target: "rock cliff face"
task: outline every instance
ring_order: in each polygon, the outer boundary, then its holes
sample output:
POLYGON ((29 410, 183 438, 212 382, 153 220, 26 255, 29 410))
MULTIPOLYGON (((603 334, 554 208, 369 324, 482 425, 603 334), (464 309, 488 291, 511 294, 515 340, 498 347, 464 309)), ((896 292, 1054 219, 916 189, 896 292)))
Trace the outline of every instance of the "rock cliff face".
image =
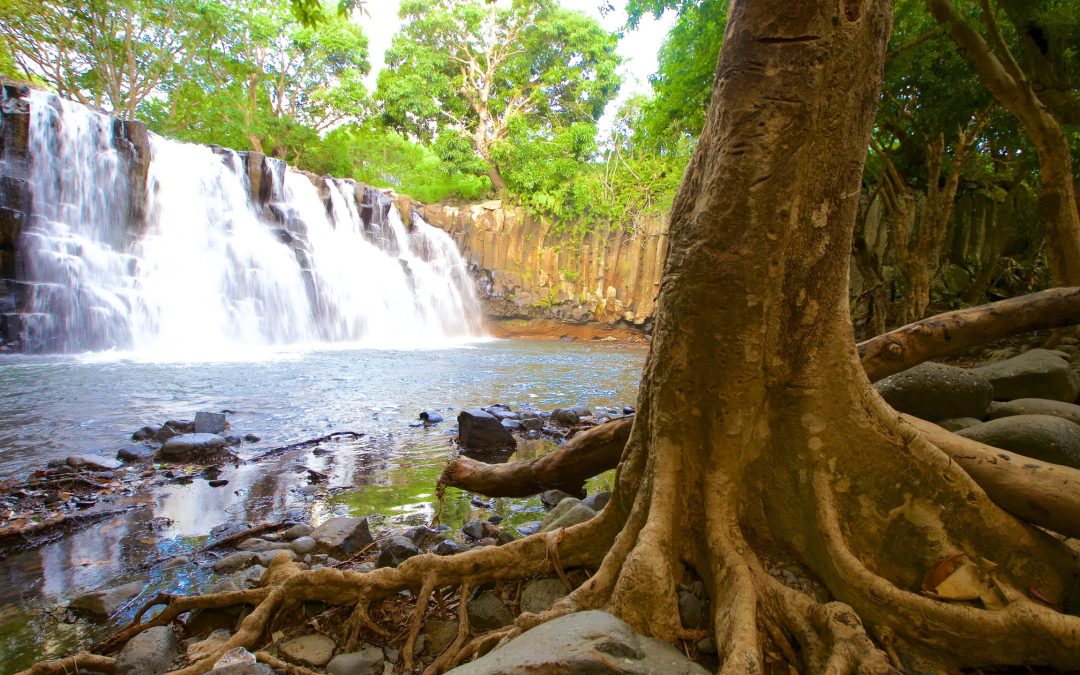
POLYGON ((488 316, 497 320, 552 320, 568 324, 601 324, 651 331, 654 308, 668 242, 666 218, 638 222, 635 229, 589 235, 581 243, 558 233, 552 223, 528 215, 519 208, 495 200, 476 204, 453 205, 439 204, 430 205, 410 204, 408 208, 420 214, 425 221, 449 233, 474 269, 488 316))

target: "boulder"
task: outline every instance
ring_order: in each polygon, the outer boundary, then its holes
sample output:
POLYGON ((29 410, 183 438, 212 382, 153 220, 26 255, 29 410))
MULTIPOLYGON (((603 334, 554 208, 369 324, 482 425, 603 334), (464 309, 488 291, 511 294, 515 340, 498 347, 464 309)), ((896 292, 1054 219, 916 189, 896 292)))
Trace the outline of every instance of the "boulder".
POLYGON ((551 418, 555 423, 567 426, 572 426, 578 424, 580 421, 580 416, 574 409, 556 409, 552 411, 551 418))
POLYGON ((132 440, 141 441, 154 439, 161 430, 161 426, 157 425, 147 425, 133 432, 132 436, 132 440))
POLYGON ((1074 402, 1080 392, 1080 376, 1069 367, 1069 362, 1057 353, 1043 349, 1032 349, 1024 353, 1006 360, 971 369, 992 383, 994 392, 993 399, 1005 401, 1028 398, 1038 398, 1074 402))
POLYGON ((550 509, 554 507, 565 499, 572 498, 572 495, 558 489, 546 490, 540 494, 540 499, 544 506, 550 509))
POLYGON ((366 518, 344 517, 336 517, 327 520, 314 529, 310 535, 317 543, 321 551, 333 555, 350 555, 361 549, 374 543, 366 518))
POLYGON ((548 532, 585 522, 596 516, 596 512, 575 498, 569 498, 561 501, 545 518, 540 528, 539 532, 548 532))
POLYGON ((991 404, 987 414, 987 419, 992 419, 1020 415, 1049 415, 1061 418, 1080 425, 1080 405, 1060 401, 1036 398, 1023 398, 1004 402, 995 402, 991 404))
POLYGON ((66 464, 70 467, 78 469, 83 469, 91 471, 111 471, 119 469, 123 467, 123 463, 117 460, 102 456, 90 454, 80 454, 66 457, 66 464))
POLYGON ((287 660, 298 665, 318 667, 326 665, 331 659, 336 648, 336 643, 328 636, 318 633, 314 633, 287 640, 278 645, 278 652, 287 660))
POLYGON ((396 567, 406 560, 421 553, 420 549, 409 539, 403 536, 395 536, 383 542, 380 546, 380 552, 377 564, 377 567, 396 567))
POLYGON ((336 655, 326 666, 326 671, 331 675, 381 675, 384 671, 384 653, 379 647, 369 646, 356 652, 336 655))
POLYGON ((455 675, 491 675, 516 672, 581 674, 590 673, 625 673, 633 675, 657 674, 672 675, 706 675, 708 671, 689 659, 677 649, 659 640, 638 635, 623 621, 603 611, 584 611, 570 614, 536 626, 479 659, 449 671, 455 675))
POLYGON ((109 617, 113 615, 130 600, 140 594, 145 587, 145 583, 141 581, 135 581, 126 584, 90 592, 76 598, 68 605, 73 609, 83 611, 98 617, 109 617))
POLYGON ((227 423, 225 415, 221 413, 209 412, 197 412, 193 421, 192 428, 194 433, 219 434, 223 433, 227 427, 227 423))
POLYGON ((411 541, 418 547, 423 548, 440 540, 442 535, 431 529, 425 526, 415 526, 406 529, 402 534, 411 541))
POLYGON ((981 418, 984 414, 994 396, 994 390, 989 381, 975 371, 937 363, 924 363, 876 382, 874 386, 882 397, 896 410, 927 420, 934 421, 943 419, 969 417, 981 418))
POLYGON ((479 519, 473 519, 466 522, 460 531, 472 540, 477 541, 483 538, 497 534, 497 530, 492 524, 479 519))
POLYGON ((561 580, 557 579, 543 578, 545 579, 535 579, 529 582, 522 591, 521 600, 521 610, 525 612, 538 613, 550 609, 555 602, 568 594, 566 586, 561 580))
POLYGON ((181 434, 168 439, 162 446, 158 452, 159 457, 165 461, 181 463, 204 463, 218 461, 233 457, 226 449, 227 441, 223 438, 217 435, 202 433, 181 434))
POLYGON ((453 642, 457 635, 458 631, 458 623, 455 621, 446 621, 433 619, 429 619, 425 622, 423 631, 426 638, 426 644, 429 655, 436 655, 442 652, 453 642))
POLYGON ((123 448, 118 451, 116 457, 125 462, 147 462, 152 461, 155 451, 152 447, 145 445, 127 448, 123 448))
POLYGON ((158 626, 146 630, 130 639, 116 657, 115 666, 115 675, 160 675, 170 670, 177 653, 177 639, 170 626, 158 626))
POLYGON ((677 594, 680 619, 683 626, 690 629, 702 629, 706 627, 708 622, 707 605, 706 601, 696 594, 684 589, 680 589, 677 594))
POLYGON ((509 431, 504 428, 498 418, 479 408, 473 408, 461 412, 458 416, 458 424, 459 430, 457 442, 463 447, 476 450, 499 450, 516 448, 516 441, 509 431))
POLYGON ((976 426, 956 432, 960 436, 1034 459, 1080 469, 1080 426, 1062 418, 1048 415, 1017 415, 992 420, 976 426))
POLYGON ((288 545, 292 550, 298 554, 305 554, 310 553, 316 549, 317 544, 314 538, 310 536, 297 537, 288 545))
POLYGON ((467 610, 470 627, 476 631, 489 631, 505 626, 513 622, 514 616, 503 602, 491 591, 485 591, 469 600, 467 610))

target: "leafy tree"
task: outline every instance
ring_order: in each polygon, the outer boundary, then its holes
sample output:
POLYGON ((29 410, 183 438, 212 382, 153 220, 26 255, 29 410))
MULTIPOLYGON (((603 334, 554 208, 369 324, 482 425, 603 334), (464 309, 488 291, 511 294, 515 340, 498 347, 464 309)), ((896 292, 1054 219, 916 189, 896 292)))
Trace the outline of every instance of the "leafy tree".
POLYGON ((177 76, 195 44, 205 38, 203 16, 198 3, 193 0, 160 3, 154 0, 94 0, 72 3, 49 0, 0 0, 0 37, 19 68, 28 77, 38 78, 62 95, 89 105, 111 108, 114 114, 125 119, 133 118, 137 107, 160 87, 177 76))
POLYGON ((387 122, 399 131, 428 142, 449 130, 469 136, 475 154, 485 162, 493 186, 500 191, 508 186, 493 148, 513 137, 554 140, 559 130, 595 121, 618 89, 616 38, 583 14, 561 8, 554 0, 515 0, 508 6, 474 0, 405 1, 400 8, 404 24, 387 54, 387 67, 379 75, 378 92, 387 122))

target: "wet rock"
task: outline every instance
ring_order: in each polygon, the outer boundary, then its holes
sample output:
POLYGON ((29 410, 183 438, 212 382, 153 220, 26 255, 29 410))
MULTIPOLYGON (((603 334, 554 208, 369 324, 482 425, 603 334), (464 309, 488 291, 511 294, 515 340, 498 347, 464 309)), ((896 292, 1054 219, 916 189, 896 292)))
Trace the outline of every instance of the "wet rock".
POLYGON ((98 617, 110 617, 129 601, 141 593, 145 587, 145 582, 135 581, 129 583, 109 588, 96 590, 77 597, 68 605, 72 609, 83 611, 98 617))
POLYGON ((611 491, 603 491, 589 496, 582 500, 581 502, 598 513, 605 507, 610 499, 611 495, 611 491))
POLYGON ((314 551, 317 546, 315 539, 309 536, 295 538, 289 545, 293 551, 299 554, 306 554, 314 551))
POLYGON ((146 445, 127 448, 123 448, 118 451, 116 457, 125 462, 148 462, 152 460, 156 450, 146 445))
POLYGON ((378 567, 396 567, 407 559, 420 554, 420 549, 409 539, 403 536, 395 536, 384 542, 380 545, 380 553, 377 564, 378 567))
POLYGON ((223 487, 227 485, 229 481, 225 479, 213 479, 208 481, 208 485, 213 488, 223 487))
POLYGON ((167 420, 163 426, 171 428, 181 434, 187 434, 194 433, 194 425, 192 420, 167 420))
POLYGON ((1065 419, 1076 424, 1080 424, 1080 405, 1053 400, 1034 398, 1023 398, 1005 402, 996 402, 991 404, 987 414, 988 419, 996 419, 1004 417, 1020 415, 1050 415, 1065 419))
POLYGON ((528 431, 541 431, 544 426, 544 420, 538 415, 535 414, 527 417, 523 417, 520 421, 521 426, 528 431))
POLYGON ((466 536, 475 541, 494 535, 497 531, 491 524, 479 519, 473 519, 466 522, 461 530, 466 536))
POLYGON ((565 426, 574 426, 580 422, 580 416, 572 409, 556 409, 552 411, 551 420, 556 423, 565 426))
POLYGON ((575 498, 569 498, 561 501, 545 518, 539 531, 547 532, 585 522, 596 516, 596 512, 575 498))
POLYGON ((507 544, 516 540, 518 538, 511 531, 507 530, 501 530, 495 538, 497 545, 503 545, 507 544))
POLYGON ((373 646, 369 646, 359 651, 335 656, 326 666, 326 671, 331 675, 382 675, 384 659, 383 649, 373 646))
POLYGON ((258 554, 254 552, 243 551, 223 556, 212 565, 212 570, 220 574, 231 572, 247 567, 258 561, 258 554))
POLYGON ((292 550, 287 548, 276 548, 257 553, 255 554, 259 564, 265 567, 269 567, 271 563, 278 555, 283 554, 291 561, 296 561, 298 557, 296 553, 292 550))
POLYGON ((213 412, 197 412, 192 425, 192 431, 195 433, 220 434, 224 432, 227 427, 226 415, 213 412))
POLYGON ((293 540, 304 536, 308 536, 312 534, 315 529, 310 525, 301 523, 292 526, 286 529, 281 533, 281 537, 285 540, 293 540))
POLYGON ((708 672, 672 646, 658 640, 638 635, 624 622, 605 612, 585 611, 570 614, 534 627, 503 646, 472 662, 449 671, 455 675, 494 675, 498 673, 528 672, 533 673, 623 673, 638 675, 662 673, 666 675, 704 675, 708 672))
POLYGON ((459 430, 457 442, 463 447, 476 450, 494 450, 516 448, 516 440, 502 425, 499 419, 484 410, 477 408, 461 411, 458 416, 458 424, 459 430))
POLYGON ((236 435, 228 435, 224 436, 227 446, 233 447, 241 445, 243 441, 241 437, 236 435))
POLYGON ((406 529, 402 534, 417 546, 423 548, 439 540, 441 535, 430 528, 423 526, 415 526, 406 529))
POLYGON ((976 371, 937 363, 924 363, 876 382, 874 386, 882 397, 896 410, 924 419, 932 421, 943 419, 967 417, 982 418, 994 395, 994 390, 989 381, 976 371))
POLYGON ((115 663, 115 671, 117 675, 159 675, 171 669, 171 665, 177 654, 177 642, 175 634, 169 626, 159 626, 145 630, 129 640, 117 656, 115 663))
POLYGON ((470 550, 470 547, 461 544, 451 539, 447 539, 438 543, 434 548, 433 552, 438 555, 451 555, 470 550))
POLYGON ((225 450, 227 443, 224 438, 211 434, 199 434, 191 433, 173 437, 164 442, 158 453, 159 457, 165 461, 181 463, 207 463, 224 459, 232 456, 225 450))
POLYGON ((635 414, 636 411, 634 407, 629 405, 625 405, 622 409, 623 414, 628 415, 635 414))
POLYGON ((309 534, 317 543, 321 551, 333 555, 349 555, 374 543, 366 518, 344 517, 334 517, 321 524, 309 534))
POLYGON ((936 424, 949 431, 957 431, 981 424, 982 420, 970 417, 963 417, 961 418, 951 418, 937 421, 936 424))
POLYGON ((131 436, 132 440, 141 441, 154 439, 161 430, 161 426, 155 425, 147 425, 135 431, 131 436))
POLYGON ((1007 360, 971 369, 992 383, 994 392, 993 399, 1007 401, 1017 399, 1036 398, 1075 402, 1080 391, 1080 376, 1069 367, 1069 362, 1057 353, 1043 349, 1033 349, 1007 360))
POLYGON ((427 652, 431 655, 437 655, 444 651, 456 638, 458 630, 458 625, 456 621, 448 621, 429 619, 424 624, 423 632, 426 637, 427 652))
POLYGON ((552 508, 559 504, 562 501, 568 498, 572 498, 572 495, 557 489, 553 489, 541 493, 540 498, 545 507, 552 508))
POLYGON ((444 421, 442 416, 437 411, 431 410, 424 410, 419 415, 419 419, 426 425, 432 425, 440 423, 444 421))
POLYGON ((513 432, 523 430, 524 428, 523 424, 519 421, 514 419, 503 419, 499 421, 503 428, 512 433, 513 432))
POLYGON ((91 471, 113 471, 123 467, 123 463, 112 458, 89 454, 70 455, 66 459, 67 466, 78 469, 83 469, 91 471))
POLYGON ((528 521, 519 525, 514 529, 523 537, 528 536, 539 532, 542 525, 542 521, 528 521))
POLYGON ((1017 415, 992 420, 976 426, 956 432, 959 435, 1005 450, 1014 452, 1036 460, 1080 468, 1080 426, 1062 418, 1048 415, 1017 415))
POLYGON ((555 602, 568 594, 566 586, 560 579, 534 579, 527 584, 523 590, 521 597, 521 609, 525 612, 538 613, 550 609, 555 602))
POLYGON ((184 433, 167 424, 161 426, 153 437, 153 441, 162 442, 169 440, 169 439, 183 434, 184 433))
POLYGON ((302 636, 284 641, 278 645, 278 651, 286 660, 299 665, 318 667, 326 665, 331 659, 336 648, 336 643, 328 636, 316 633, 302 636))
POLYGON ((476 631, 484 631, 493 630, 509 624, 513 621, 514 617, 503 601, 496 596, 492 591, 484 591, 477 596, 469 600, 467 609, 470 627, 476 631))

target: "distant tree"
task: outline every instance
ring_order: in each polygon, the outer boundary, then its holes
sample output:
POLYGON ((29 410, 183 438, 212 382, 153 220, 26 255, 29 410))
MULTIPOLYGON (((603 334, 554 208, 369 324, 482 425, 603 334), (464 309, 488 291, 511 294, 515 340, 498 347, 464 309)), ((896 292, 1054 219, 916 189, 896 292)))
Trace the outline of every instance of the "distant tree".
POLYGON ((449 131, 469 136, 475 154, 484 161, 494 188, 501 190, 507 187, 494 147, 509 140, 513 123, 524 124, 533 136, 554 137, 556 128, 568 128, 578 123, 594 123, 618 89, 616 36, 603 30, 596 21, 578 12, 563 9, 553 0, 515 0, 508 6, 474 0, 404 1, 400 8, 404 24, 387 53, 387 68, 380 73, 377 93, 389 125, 426 143, 449 131))

